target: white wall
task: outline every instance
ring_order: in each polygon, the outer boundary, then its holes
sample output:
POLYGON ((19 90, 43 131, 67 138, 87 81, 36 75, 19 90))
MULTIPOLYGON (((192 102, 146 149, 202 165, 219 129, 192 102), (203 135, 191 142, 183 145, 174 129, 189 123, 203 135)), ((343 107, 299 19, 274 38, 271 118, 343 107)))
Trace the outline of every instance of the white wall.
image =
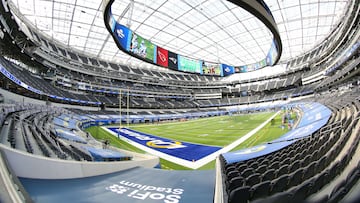
POLYGON ((105 162, 97 162, 75 161, 50 158, 31 154, 11 148, 0 143, 0 147, 4 152, 10 166, 18 177, 41 179, 65 179, 89 177, 121 171, 135 167, 140 166, 140 167, 153 168, 159 164, 159 158, 154 156, 142 154, 138 154, 133 160, 129 161, 105 162))

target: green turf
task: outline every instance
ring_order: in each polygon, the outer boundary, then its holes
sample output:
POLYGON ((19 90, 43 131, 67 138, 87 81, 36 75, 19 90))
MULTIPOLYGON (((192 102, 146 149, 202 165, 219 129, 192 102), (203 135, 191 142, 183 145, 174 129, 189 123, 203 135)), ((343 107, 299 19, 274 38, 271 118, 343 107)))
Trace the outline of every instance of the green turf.
MULTIPOLYGON (((175 140, 200 144, 218 146, 223 147, 233 142, 246 134, 258 126, 269 118, 275 113, 271 112, 267 112, 265 113, 227 116, 215 117, 198 119, 182 122, 175 122, 155 124, 142 124, 130 125, 130 128, 141 132, 175 140)), ((281 118, 282 114, 278 114, 275 118, 273 123, 269 123, 263 128, 244 142, 232 150, 233 151, 253 146, 273 140, 279 137, 288 131, 287 129, 281 130, 281 118)), ((92 127, 85 130, 92 134, 92 136, 99 140, 110 140, 111 145, 127 150, 143 153, 145 152, 117 138, 99 127, 92 127)), ((166 160, 160 159, 161 168, 171 170, 190 170, 188 168, 166 160)), ((201 170, 213 169, 215 165, 215 160, 199 168, 201 170)))
POLYGON ((241 115, 214 117, 198 119, 182 122, 179 121, 174 123, 150 124, 130 125, 131 129, 141 132, 146 133, 173 140, 194 143, 222 147, 230 144, 246 134, 258 126, 273 115, 273 112, 262 113, 241 115))
POLYGON ((247 148, 258 145, 264 143, 274 140, 278 138, 282 135, 289 131, 287 128, 282 129, 281 126, 281 122, 282 114, 278 114, 274 119, 274 121, 268 123, 260 130, 251 137, 230 151, 235 151, 241 149, 247 148))
POLYGON ((111 145, 118 148, 130 151, 132 151, 140 153, 145 153, 144 151, 124 141, 119 139, 106 131, 100 127, 96 126, 92 126, 94 127, 87 128, 86 131, 90 133, 96 139, 100 141, 109 140, 111 145))

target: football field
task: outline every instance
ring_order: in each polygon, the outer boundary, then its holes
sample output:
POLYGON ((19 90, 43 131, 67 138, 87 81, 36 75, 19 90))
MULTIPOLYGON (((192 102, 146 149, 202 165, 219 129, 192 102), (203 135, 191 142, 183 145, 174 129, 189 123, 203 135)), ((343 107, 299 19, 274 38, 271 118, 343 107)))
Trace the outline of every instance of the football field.
POLYGON ((155 135, 159 137, 167 138, 173 140, 213 146, 223 147, 233 142, 246 134, 271 117, 275 112, 267 112, 265 113, 261 113, 241 115, 223 116, 217 117, 203 118, 186 121, 181 121, 168 123, 152 124, 146 124, 130 125, 130 129, 132 129, 144 133, 155 135))
MULTIPOLYGON (((275 114, 275 112, 264 112, 262 113, 246 114, 194 119, 186 121, 178 121, 161 123, 143 124, 130 124, 129 128, 136 131, 176 141, 185 142, 209 146, 220 147, 224 147, 230 144, 244 136, 248 133, 256 128, 275 114)), ((273 121, 268 123, 252 136, 236 147, 232 151, 250 147, 273 140, 288 132, 287 128, 283 129, 281 127, 281 121, 282 113, 281 113, 274 117, 273 121)), ((92 127, 86 130, 99 140, 109 140, 112 145, 124 149, 137 152, 144 153, 144 151, 135 147, 124 141, 117 138, 99 127, 92 127)), ((163 159, 161 159, 161 166, 165 169, 173 169, 177 170, 190 169, 183 166, 163 159)), ((214 161, 199 169, 210 169, 214 168, 214 161)), ((127 127, 125 124, 123 127, 127 127)))

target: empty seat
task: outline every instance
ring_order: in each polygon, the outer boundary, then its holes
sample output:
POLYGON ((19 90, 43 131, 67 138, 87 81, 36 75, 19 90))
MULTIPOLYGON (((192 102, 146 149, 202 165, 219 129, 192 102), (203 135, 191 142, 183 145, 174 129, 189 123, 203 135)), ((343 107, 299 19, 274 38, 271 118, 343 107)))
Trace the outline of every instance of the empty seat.
POLYGON ((228 186, 228 191, 231 191, 235 189, 236 188, 238 188, 244 186, 245 180, 243 177, 239 176, 237 177, 235 177, 229 181, 228 186))
POLYGON ((242 187, 234 189, 236 190, 231 191, 229 197, 228 202, 231 203, 247 203, 251 193, 250 192, 250 186, 244 186, 242 187))
POLYGON ((255 161, 249 165, 249 169, 250 168, 256 169, 259 165, 260 164, 256 161, 255 161))
POLYGON ((301 161, 299 160, 295 160, 294 162, 290 164, 289 168, 289 172, 292 172, 300 168, 301 164, 301 161))
POLYGON ((284 192, 278 193, 270 197, 268 197, 262 198, 251 202, 254 203, 281 203, 293 202, 293 193, 289 192, 285 191, 287 192, 284 192))
POLYGON ((289 165, 285 164, 286 165, 283 165, 277 170, 276 175, 277 177, 281 177, 280 176, 288 173, 288 171, 289 165))
POLYGON ((246 185, 252 186, 253 185, 258 184, 261 180, 261 174, 259 173, 255 173, 251 175, 247 178, 246 179, 246 185))
POLYGON ((247 164, 243 163, 241 164, 240 164, 236 166, 237 170, 241 173, 243 171, 247 168, 248 168, 247 164))
POLYGON ((284 191, 286 188, 287 190, 288 185, 289 175, 287 174, 285 174, 272 181, 272 188, 271 193, 273 194, 284 191))
POLYGON ((233 165, 226 167, 225 172, 227 174, 229 174, 229 172, 234 171, 236 171, 237 170, 235 166, 233 165))
POLYGON ((228 175, 227 173, 227 179, 230 180, 235 177, 241 176, 240 175, 238 171, 230 171, 228 175))
POLYGON ((265 197, 269 195, 271 190, 271 181, 264 181, 252 186, 251 191, 251 199, 256 199, 265 197))
POLYGON ((301 167, 307 167, 307 164, 308 166, 311 162, 311 158, 312 158, 311 154, 306 155, 302 160, 301 163, 301 167))
POLYGON ((313 187, 311 189, 311 193, 315 193, 319 191, 324 185, 325 179, 327 175, 327 171, 325 171, 323 172, 317 176, 313 183, 313 187))
POLYGON ((267 169, 267 165, 263 165, 259 166, 256 170, 256 172, 261 174, 265 173, 265 172, 267 169))
POLYGON ((329 196, 328 202, 334 203, 338 202, 348 193, 348 189, 346 187, 342 187, 340 188, 335 188, 338 190, 334 191, 333 192, 335 193, 331 193, 330 198, 329 196))
POLYGON ((355 168, 351 171, 350 171, 348 175, 346 180, 347 182, 347 188, 352 188, 356 183, 359 180, 360 176, 360 170, 359 168, 355 168))
POLYGON ((302 178, 307 179, 308 179, 314 176, 315 174, 316 166, 316 162, 313 162, 309 164, 305 169, 304 173, 304 177, 302 178))
POLYGON ((280 162, 278 161, 276 161, 272 163, 268 166, 268 169, 278 169, 280 164, 280 162))
POLYGON ((259 163, 260 167, 262 165, 269 165, 269 161, 270 163, 269 159, 266 158, 264 159, 260 162, 259 163))
POLYGON ((285 159, 281 161, 280 165, 286 165, 284 164, 289 165, 291 161, 291 159, 292 158, 289 157, 285 158, 285 159))
POLYGON ((239 173, 241 173, 241 176, 245 177, 245 178, 249 176, 254 173, 254 169, 252 168, 246 168, 246 169, 239 173))
POLYGON ((262 176, 262 181, 271 180, 273 180, 275 178, 276 174, 276 170, 274 169, 270 169, 266 171, 262 176))
POLYGON ((304 169, 300 168, 290 175, 289 182, 289 186, 294 186, 298 185, 302 182, 303 178, 303 173, 304 169))
POLYGON ((317 167, 316 165, 317 168, 318 173, 319 172, 321 171, 327 166, 328 162, 328 157, 325 155, 321 157, 319 161, 318 159, 317 167))
POLYGON ((305 181, 296 187, 294 194, 294 198, 292 202, 301 202, 305 199, 310 195, 311 188, 313 184, 313 182, 311 181, 305 181))

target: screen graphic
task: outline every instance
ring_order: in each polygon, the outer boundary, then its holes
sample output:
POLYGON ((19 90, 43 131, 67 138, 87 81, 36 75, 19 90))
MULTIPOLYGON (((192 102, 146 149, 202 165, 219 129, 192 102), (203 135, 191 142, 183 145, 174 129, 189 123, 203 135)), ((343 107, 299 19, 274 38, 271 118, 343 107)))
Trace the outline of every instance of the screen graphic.
POLYGON ((183 56, 178 55, 178 70, 186 72, 198 73, 202 73, 201 66, 202 64, 200 60, 191 59, 183 56))
POLYGON ((178 70, 178 56, 177 54, 170 51, 168 51, 168 67, 173 70, 178 70))
POLYGON ((157 47, 157 54, 156 63, 161 66, 166 67, 170 66, 169 65, 169 57, 168 50, 164 49, 160 47, 157 47))
POLYGON ((151 62, 155 62, 156 58, 156 46, 149 41, 150 40, 145 39, 138 35, 134 33, 132 35, 130 47, 130 52, 142 58, 150 60, 151 62))
POLYGON ((206 75, 215 75, 219 76, 222 75, 222 70, 220 66, 220 64, 216 64, 212 63, 204 62, 202 65, 203 74, 206 75))
POLYGON ((115 31, 114 33, 116 37, 117 40, 122 48, 128 51, 130 47, 130 38, 132 31, 130 30, 126 27, 120 24, 116 23, 115 27, 115 31))
POLYGON ((116 23, 116 21, 114 17, 111 12, 111 11, 110 9, 109 21, 109 25, 111 29, 112 32, 114 32, 116 23))
POLYGON ((158 66, 168 68, 173 70, 199 74, 204 75, 221 76, 221 77, 230 75, 236 73, 243 73, 258 70, 266 66, 274 66, 279 60, 282 53, 282 43, 275 20, 269 8, 263 0, 251 1, 230 1, 235 4, 235 5, 244 9, 252 14, 266 26, 273 35, 273 39, 271 42, 270 48, 265 57, 256 62, 256 63, 233 66, 226 65, 218 62, 209 63, 202 59, 197 58, 192 54, 184 54, 185 56, 172 52, 166 48, 166 45, 161 45, 164 47, 159 47, 151 42, 150 40, 140 36, 140 34, 146 37, 146 33, 141 33, 137 34, 128 27, 120 24, 123 16, 115 17, 112 13, 112 5, 115 0, 106 0, 103 5, 104 23, 107 29, 111 34, 119 49, 136 58, 158 66))
POLYGON ((230 66, 225 64, 221 64, 223 72, 223 76, 227 76, 235 73, 235 68, 232 66, 230 66))

